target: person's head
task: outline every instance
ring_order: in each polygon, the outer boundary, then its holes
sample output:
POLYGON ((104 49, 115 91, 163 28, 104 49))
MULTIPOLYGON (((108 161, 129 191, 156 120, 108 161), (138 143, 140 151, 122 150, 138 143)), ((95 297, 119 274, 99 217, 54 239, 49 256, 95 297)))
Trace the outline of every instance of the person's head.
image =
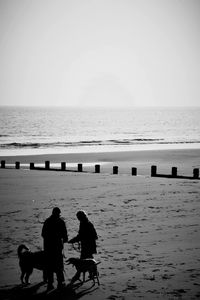
POLYGON ((61 213, 61 209, 60 211, 59 207, 54 207, 52 211, 52 215, 56 218, 59 218, 61 213))
POLYGON ((78 211, 76 215, 78 220, 81 222, 87 221, 88 219, 86 212, 83 210, 79 210, 81 211, 78 211))

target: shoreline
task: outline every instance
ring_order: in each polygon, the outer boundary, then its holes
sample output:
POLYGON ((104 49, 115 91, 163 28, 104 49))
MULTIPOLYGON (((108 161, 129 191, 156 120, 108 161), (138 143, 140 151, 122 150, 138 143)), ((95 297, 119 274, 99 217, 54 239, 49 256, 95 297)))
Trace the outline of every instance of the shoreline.
POLYGON ((62 147, 52 148, 32 148, 8 149, 0 149, 0 157, 27 156, 46 155, 50 155, 61 154, 59 155, 68 154, 78 154, 103 153, 128 152, 149 151, 172 150, 200 150, 200 143, 171 143, 167 144, 146 144, 124 145, 116 145, 92 146, 70 147, 66 148, 62 147))
POLYGON ((199 157, 200 152, 200 148, 182 148, 178 149, 176 148, 174 149, 153 149, 145 150, 147 149, 139 150, 129 150, 119 151, 121 150, 111 151, 77 152, 61 153, 57 152, 53 153, 25 154, 9 155, 0 155, 0 160, 15 161, 12 159, 22 159, 22 161, 29 161, 34 159, 37 162, 41 162, 41 159, 46 159, 53 160, 53 162, 57 162, 59 158, 60 159, 65 159, 65 158, 71 162, 75 160, 79 160, 81 158, 88 162, 95 159, 94 158, 103 160, 105 157, 105 161, 113 161, 117 160, 122 161, 126 161, 132 159, 136 160, 138 158, 162 156, 164 157, 168 154, 170 158, 173 154, 176 158, 180 155, 186 155, 189 159, 189 155, 192 157, 199 157))

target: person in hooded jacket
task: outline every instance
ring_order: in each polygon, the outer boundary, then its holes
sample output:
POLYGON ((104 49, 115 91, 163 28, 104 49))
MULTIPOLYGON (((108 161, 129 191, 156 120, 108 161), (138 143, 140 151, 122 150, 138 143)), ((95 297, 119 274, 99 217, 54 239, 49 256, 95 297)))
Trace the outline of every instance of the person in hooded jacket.
POLYGON ((85 211, 81 210, 76 213, 77 218, 80 222, 79 228, 78 235, 70 240, 69 241, 68 243, 74 243, 78 242, 80 243, 81 253, 80 258, 82 259, 93 258, 93 254, 97 254, 97 248, 96 241, 98 238, 97 233, 94 226, 89 220, 87 215, 85 211))
POLYGON ((45 220, 42 230, 42 234, 44 245, 45 260, 46 264, 47 278, 48 284, 47 289, 49 290, 53 289, 54 273, 56 273, 58 285, 58 289, 65 285, 64 284, 65 281, 64 274, 63 251, 64 245, 68 240, 68 235, 66 227, 64 220, 60 216, 61 212, 58 207, 54 207, 52 211, 52 215, 45 220))

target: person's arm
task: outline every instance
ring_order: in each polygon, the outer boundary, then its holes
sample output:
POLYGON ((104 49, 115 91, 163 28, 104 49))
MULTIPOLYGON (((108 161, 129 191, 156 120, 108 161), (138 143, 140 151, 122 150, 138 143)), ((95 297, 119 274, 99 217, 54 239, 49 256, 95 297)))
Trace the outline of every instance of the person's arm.
POLYGON ((68 243, 75 243, 80 241, 80 238, 78 234, 77 236, 69 240, 68 243))
POLYGON ((45 221, 42 228, 41 236, 44 238, 46 234, 46 221, 45 221))
POLYGON ((68 243, 73 243, 71 244, 75 243, 80 242, 82 234, 81 236, 81 224, 79 227, 78 235, 68 241, 68 243))
POLYGON ((63 233, 62 231, 63 244, 64 243, 68 242, 68 235, 66 226, 64 220, 63 223, 63 231, 62 229, 63 233))

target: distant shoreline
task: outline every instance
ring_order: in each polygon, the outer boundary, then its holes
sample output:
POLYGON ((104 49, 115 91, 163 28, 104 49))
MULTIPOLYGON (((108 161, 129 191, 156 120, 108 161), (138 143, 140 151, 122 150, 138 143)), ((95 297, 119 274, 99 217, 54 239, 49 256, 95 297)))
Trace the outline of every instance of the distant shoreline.
POLYGON ((3 157, 29 156, 52 155, 73 155, 71 154, 79 155, 84 154, 82 155, 95 153, 97 154, 103 153, 134 152, 140 151, 139 152, 145 151, 176 150, 200 150, 200 143, 175 143, 171 144, 147 144, 125 145, 99 146, 87 146, 60 148, 34 148, 12 149, 0 149, 0 158, 3 159, 3 157))

